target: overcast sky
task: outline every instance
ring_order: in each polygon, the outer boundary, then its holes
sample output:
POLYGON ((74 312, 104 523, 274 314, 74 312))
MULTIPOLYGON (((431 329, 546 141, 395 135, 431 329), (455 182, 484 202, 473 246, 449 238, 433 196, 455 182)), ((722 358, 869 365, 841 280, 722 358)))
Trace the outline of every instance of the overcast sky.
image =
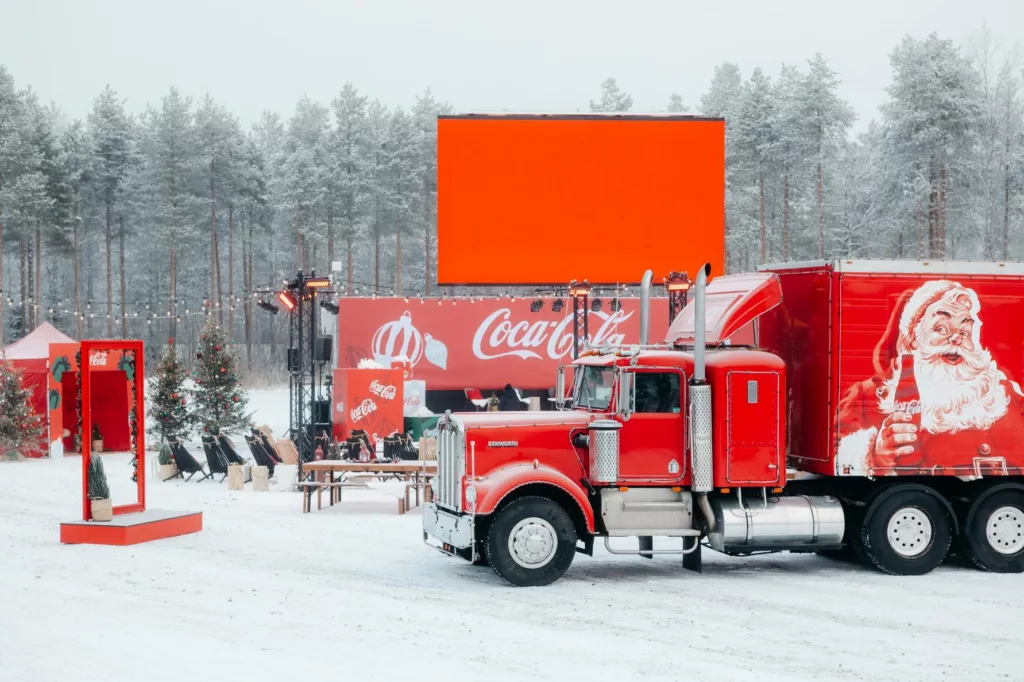
POLYGON ((600 81, 611 75, 634 97, 634 111, 663 111, 673 90, 692 108, 706 89, 716 63, 737 61, 745 77, 758 65, 773 75, 783 63, 801 65, 819 50, 842 78, 841 93, 857 110, 859 131, 876 115, 890 79, 889 53, 907 32, 921 38, 933 31, 962 44, 987 23, 996 37, 1008 45, 1024 38, 1024 0, 855 0, 844 3, 801 0, 658 1, 652 0, 516 0, 512 2, 437 0, 255 0, 231 2, 212 0, 0 0, 0 57, 20 86, 31 85, 45 102, 54 101, 72 117, 84 117, 97 93, 109 82, 136 112, 154 103, 173 85, 197 99, 209 91, 247 125, 265 108, 288 116, 303 93, 328 104, 345 81, 391 106, 410 106, 426 87, 461 111, 583 111, 599 94, 600 81))

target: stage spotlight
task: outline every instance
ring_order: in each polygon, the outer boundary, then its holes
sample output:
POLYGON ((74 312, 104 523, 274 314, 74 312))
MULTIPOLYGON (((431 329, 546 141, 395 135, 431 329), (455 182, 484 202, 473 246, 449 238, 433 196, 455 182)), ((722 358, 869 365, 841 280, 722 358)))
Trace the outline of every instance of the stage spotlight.
POLYGON ((561 312, 564 306, 564 302, 560 299, 556 299, 552 304, 552 311, 556 313, 561 312))
POLYGON ((257 303, 258 307, 274 315, 278 314, 279 307, 267 301, 260 299, 257 303))
POLYGON ((621 304, 618 298, 613 298, 610 304, 610 307, 613 312, 618 312, 621 308, 621 304))
POLYGON ((320 301, 320 306, 325 310, 334 315, 337 315, 339 312, 339 308, 337 304, 326 300, 320 301))
POLYGON ((595 298, 591 304, 591 310, 594 312, 598 312, 602 306, 602 302, 600 298, 595 298))
POLYGON ((536 313, 541 311, 543 307, 543 301, 540 299, 536 299, 531 303, 530 308, 531 312, 536 313))
POLYGON ((313 277, 305 280, 304 284, 307 289, 321 289, 330 287, 331 283, 330 279, 327 277, 313 277))
POLYGON ((277 295, 278 300, 283 304, 288 311, 294 310, 296 303, 295 299, 286 291, 279 291, 277 295))

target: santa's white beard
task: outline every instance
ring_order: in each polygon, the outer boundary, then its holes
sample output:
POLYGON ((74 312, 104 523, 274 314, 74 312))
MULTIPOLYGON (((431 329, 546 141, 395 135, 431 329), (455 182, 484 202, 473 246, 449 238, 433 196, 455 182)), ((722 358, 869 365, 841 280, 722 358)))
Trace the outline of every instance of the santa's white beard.
MULTIPOLYGON (((915 351, 914 369, 920 398, 920 425, 923 430, 934 433, 954 433, 968 429, 986 429, 1006 414, 1010 399, 1001 383, 1006 377, 995 365, 988 351, 982 350, 971 353, 951 347, 934 347, 915 351), (956 365, 945 362, 941 355, 957 351, 964 359, 956 365)), ((901 373, 898 369, 893 377, 886 381, 884 395, 880 400, 880 410, 887 413, 895 410, 894 400, 901 373)))

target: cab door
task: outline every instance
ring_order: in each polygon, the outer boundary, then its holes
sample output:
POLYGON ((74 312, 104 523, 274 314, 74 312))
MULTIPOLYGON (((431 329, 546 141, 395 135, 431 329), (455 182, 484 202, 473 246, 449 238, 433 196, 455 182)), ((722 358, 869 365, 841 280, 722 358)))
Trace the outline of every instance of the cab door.
POLYGON ((672 368, 649 368, 637 367, 633 372, 633 391, 635 410, 621 428, 620 443, 619 477, 622 482, 645 482, 668 483, 681 481, 685 474, 684 444, 685 378, 680 370, 672 368))

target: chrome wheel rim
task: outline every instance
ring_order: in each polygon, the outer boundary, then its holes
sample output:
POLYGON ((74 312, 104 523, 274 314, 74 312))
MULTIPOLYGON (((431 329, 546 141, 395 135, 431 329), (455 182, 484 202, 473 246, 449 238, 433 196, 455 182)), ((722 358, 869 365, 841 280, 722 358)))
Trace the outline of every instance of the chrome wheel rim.
POLYGON ((529 569, 537 569, 546 565, 554 558, 557 547, 557 535, 552 525, 546 520, 535 517, 520 520, 513 528, 508 539, 508 549, 513 561, 521 567, 529 569))
POLYGON ((990 515, 986 525, 986 539, 993 550, 1002 555, 1011 555, 1020 552, 1024 545, 1024 511, 1014 506, 1003 506, 994 510, 990 515))
POLYGON ((895 512, 891 517, 887 529, 887 539, 892 549, 899 555, 906 558, 915 558, 924 553, 930 545, 933 535, 933 525, 928 515, 921 509, 914 507, 904 507, 895 512))

